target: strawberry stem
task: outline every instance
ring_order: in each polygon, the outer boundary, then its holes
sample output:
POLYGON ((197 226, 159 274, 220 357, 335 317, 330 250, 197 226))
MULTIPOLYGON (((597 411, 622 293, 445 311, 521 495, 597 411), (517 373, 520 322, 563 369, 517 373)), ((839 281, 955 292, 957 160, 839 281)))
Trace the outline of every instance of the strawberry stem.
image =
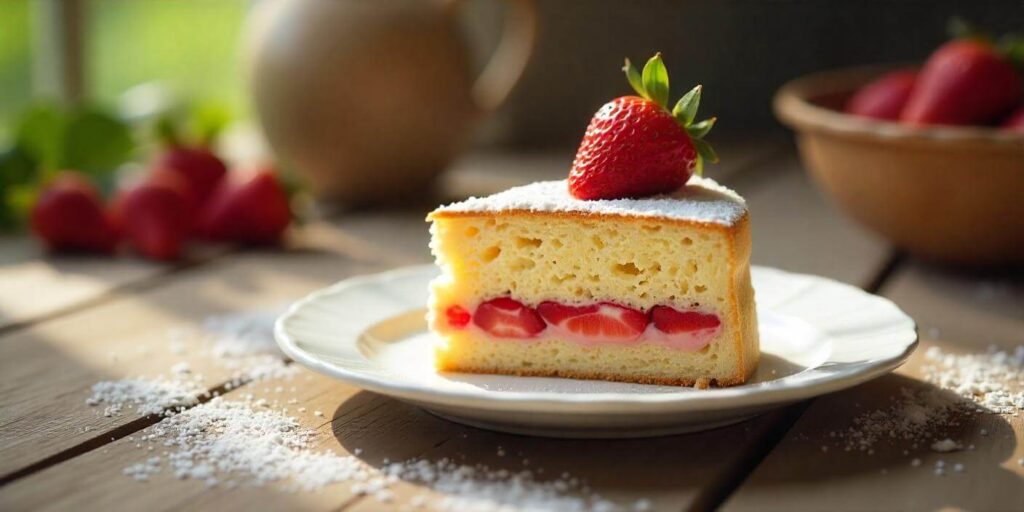
MULTIPOLYGON (((697 85, 681 97, 670 112, 677 122, 689 135, 698 153, 695 171, 697 175, 702 175, 705 161, 716 164, 719 160, 718 156, 709 144, 703 139, 716 123, 717 118, 713 117, 694 123, 701 99, 702 85, 697 85)), ((640 73, 627 58, 622 69, 630 85, 637 94, 667 110, 669 95, 669 79, 667 70, 659 52, 649 59, 640 73)))

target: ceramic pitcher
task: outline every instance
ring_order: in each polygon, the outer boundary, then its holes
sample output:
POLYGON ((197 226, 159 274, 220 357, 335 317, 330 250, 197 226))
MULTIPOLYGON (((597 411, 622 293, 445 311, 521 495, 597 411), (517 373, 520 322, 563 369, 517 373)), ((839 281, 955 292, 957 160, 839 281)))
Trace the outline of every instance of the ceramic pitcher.
POLYGON ((464 2, 419 0, 265 0, 256 6, 248 27, 249 78, 257 114, 269 144, 282 164, 297 171, 317 196, 353 204, 399 200, 422 191, 466 143, 472 125, 503 102, 522 73, 533 47, 536 15, 532 0, 509 0, 502 37, 495 52, 478 77, 472 76, 469 49, 457 26, 456 13, 464 2))

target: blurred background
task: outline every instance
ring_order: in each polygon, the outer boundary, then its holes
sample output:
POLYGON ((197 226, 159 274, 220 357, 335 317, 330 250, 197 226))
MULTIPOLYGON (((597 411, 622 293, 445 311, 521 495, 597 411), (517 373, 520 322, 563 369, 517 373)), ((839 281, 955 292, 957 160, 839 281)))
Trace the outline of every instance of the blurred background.
MULTIPOLYGON (((108 198, 131 175, 156 162, 169 146, 166 127, 173 125, 185 147, 208 147, 229 166, 272 163, 290 191, 306 189, 328 204, 351 206, 403 202, 434 185, 437 176, 467 154, 483 151, 526 154, 532 151, 561 155, 547 161, 564 173, 592 113, 610 98, 630 93, 620 70, 624 56, 640 63, 661 50, 673 83, 673 99, 698 82, 704 86, 701 113, 719 117, 710 141, 773 136, 784 140, 786 131, 772 113, 772 97, 783 83, 809 73, 853 66, 919 63, 948 38, 947 21, 957 15, 996 35, 1024 28, 1024 2, 1007 0, 826 2, 791 0, 664 1, 441 0, 187 0, 165 1, 101 0, 3 0, 0 9, 0 226, 21 229, 42 183, 64 168, 87 173, 108 198)), ((1019 151, 1003 160, 1019 166, 1019 151)))
MULTIPOLYGON (((705 84, 704 110, 720 116, 719 131, 779 129, 770 112, 770 97, 784 81, 811 71, 860 64, 919 61, 946 37, 945 28, 948 17, 959 14, 999 34, 1024 25, 1024 2, 1013 0, 942 1, 875 0, 836 3, 805 0, 728 0, 712 2, 649 0, 624 2, 612 0, 576 1, 539 0, 536 48, 518 86, 478 135, 479 143, 520 146, 574 145, 594 110, 612 96, 629 92, 619 70, 623 56, 641 60, 660 49, 676 84, 705 84)), ((247 15, 262 2, 249 0, 187 0, 165 1, 102 0, 4 0, 0 7, 0 128, 8 136, 18 114, 34 100, 54 97, 59 93, 53 68, 59 58, 76 59, 69 86, 85 101, 116 106, 126 92, 144 84, 158 84, 183 97, 222 104, 240 121, 253 118, 245 73, 243 34, 247 15), (62 26, 55 11, 66 11, 71 26, 62 26)), ((506 4, 498 0, 474 0, 457 16, 477 70, 496 46, 506 4)))

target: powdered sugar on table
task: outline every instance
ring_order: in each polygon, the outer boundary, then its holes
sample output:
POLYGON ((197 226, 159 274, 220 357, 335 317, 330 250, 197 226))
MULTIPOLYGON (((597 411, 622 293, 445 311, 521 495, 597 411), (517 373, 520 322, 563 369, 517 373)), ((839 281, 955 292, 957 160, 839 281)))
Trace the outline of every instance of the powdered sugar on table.
MULTIPOLYGON (((124 475, 142 483, 165 473, 219 487, 261 487, 272 483, 288 491, 310 491, 336 484, 348 485, 351 492, 383 503, 396 500, 392 487, 401 480, 427 485, 434 492, 412 495, 407 506, 454 511, 605 511, 628 510, 591 492, 581 480, 566 473, 557 478, 538 479, 532 470, 493 469, 483 465, 463 465, 446 458, 387 462, 378 468, 359 458, 361 450, 356 447, 350 455, 315 449, 322 433, 303 424, 275 399, 256 398, 250 393, 235 392, 229 397, 211 395, 187 362, 181 360, 169 366, 168 376, 142 377, 96 383, 86 403, 104 407, 105 416, 119 415, 125 408, 141 415, 162 415, 161 421, 129 439, 145 456, 122 469, 124 475)), ((168 334, 172 354, 184 356, 189 341, 204 340, 200 355, 208 357, 219 366, 233 369, 233 379, 224 389, 268 379, 291 379, 297 369, 286 361, 273 342, 272 328, 278 309, 209 317, 200 329, 176 329, 168 334)), ((643 499, 632 510, 650 508, 643 499)), ((286 386, 276 385, 273 393, 283 393, 286 386)), ((311 414, 323 418, 327 415, 318 409, 311 414)), ((286 400, 287 405, 299 405, 299 399, 286 400)), ((307 407, 295 407, 299 413, 307 413, 307 407)))
POLYGON ((546 181, 513 188, 487 197, 479 198, 475 197, 439 208, 433 214, 458 214, 479 212, 496 213, 514 211, 573 213, 679 220, 730 226, 741 219, 747 211, 745 200, 735 192, 708 178, 693 176, 685 187, 672 194, 635 199, 595 200, 579 200, 569 194, 566 181, 546 181))
MULTIPOLYGON (((922 369, 929 386, 902 387, 897 396, 893 396, 889 407, 865 412, 853 418, 850 426, 830 433, 846 451, 858 451, 872 454, 876 445, 883 440, 902 442, 911 450, 924 446, 941 453, 964 449, 963 443, 940 435, 943 431, 964 423, 966 418, 979 414, 997 414, 1017 416, 1024 410, 1024 346, 1018 346, 1011 350, 1002 350, 994 346, 981 353, 958 354, 944 351, 938 347, 931 347, 925 353, 926 364, 922 369)), ((982 428, 978 434, 983 438, 989 434, 982 428)), ((969 451, 974 445, 967 445, 969 451)))

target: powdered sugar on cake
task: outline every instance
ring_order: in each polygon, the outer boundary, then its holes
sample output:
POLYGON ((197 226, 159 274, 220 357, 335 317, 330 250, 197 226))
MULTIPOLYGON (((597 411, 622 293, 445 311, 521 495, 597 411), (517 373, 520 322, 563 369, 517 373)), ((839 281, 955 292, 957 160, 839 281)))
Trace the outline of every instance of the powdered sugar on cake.
POLYGON ((437 209, 433 214, 520 211, 577 213, 601 215, 615 215, 682 220, 730 226, 743 217, 747 209, 745 200, 735 192, 708 178, 693 176, 684 188, 672 194, 635 199, 593 200, 579 200, 570 195, 565 180, 538 182, 514 188, 483 198, 475 197, 437 209))

